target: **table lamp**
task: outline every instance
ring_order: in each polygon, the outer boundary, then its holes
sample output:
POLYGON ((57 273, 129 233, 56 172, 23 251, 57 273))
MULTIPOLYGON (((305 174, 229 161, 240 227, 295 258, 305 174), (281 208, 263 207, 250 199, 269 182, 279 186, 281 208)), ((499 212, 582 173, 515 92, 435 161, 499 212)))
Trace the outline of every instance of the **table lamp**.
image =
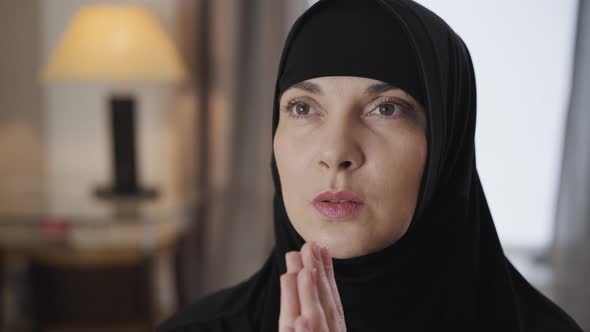
MULTIPOLYGON (((71 21, 57 46, 51 54, 40 75, 42 81, 103 81, 114 82, 118 85, 127 85, 136 82, 179 82, 186 79, 187 71, 174 45, 165 32, 157 18, 148 10, 140 6, 123 4, 94 4, 81 7, 71 21)), ((113 91, 109 100, 112 152, 112 184, 95 189, 95 194, 101 198, 131 198, 135 199, 152 198, 159 196, 157 190, 143 187, 139 184, 136 165, 135 102, 134 96, 120 91, 113 91)))

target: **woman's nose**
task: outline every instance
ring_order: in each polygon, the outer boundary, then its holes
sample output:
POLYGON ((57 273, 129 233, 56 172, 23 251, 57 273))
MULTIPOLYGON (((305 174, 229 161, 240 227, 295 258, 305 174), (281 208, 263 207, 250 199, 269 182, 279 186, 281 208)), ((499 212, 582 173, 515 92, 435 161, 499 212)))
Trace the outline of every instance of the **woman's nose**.
POLYGON ((363 154, 359 145, 351 131, 342 131, 342 134, 336 135, 331 135, 331 137, 324 137, 320 152, 319 164, 321 167, 335 171, 345 170, 350 172, 360 167, 363 162, 363 154))
POLYGON ((351 169, 355 168, 356 163, 353 162, 349 160, 345 160, 341 162, 333 162, 333 163, 328 161, 322 160, 320 163, 326 168, 330 169, 332 168, 336 168, 344 170, 351 169), (337 163, 337 166, 333 166, 331 165, 336 165, 337 163))

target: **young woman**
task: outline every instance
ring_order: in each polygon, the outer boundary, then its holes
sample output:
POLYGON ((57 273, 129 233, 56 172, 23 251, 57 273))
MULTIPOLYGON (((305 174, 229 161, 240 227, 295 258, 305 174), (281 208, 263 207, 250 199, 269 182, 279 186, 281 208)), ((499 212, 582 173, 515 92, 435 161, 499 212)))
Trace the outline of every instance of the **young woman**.
POLYGON ((463 41, 443 20, 425 8, 409 0, 320 0, 296 21, 289 34, 282 54, 276 85, 273 113, 273 153, 271 167, 276 192, 274 201, 276 245, 262 268, 246 281, 213 294, 184 309, 162 325, 159 331, 305 331, 322 332, 361 331, 582 331, 566 313, 531 286, 513 266, 503 253, 476 169, 474 143, 476 112, 476 87, 470 55, 463 41))

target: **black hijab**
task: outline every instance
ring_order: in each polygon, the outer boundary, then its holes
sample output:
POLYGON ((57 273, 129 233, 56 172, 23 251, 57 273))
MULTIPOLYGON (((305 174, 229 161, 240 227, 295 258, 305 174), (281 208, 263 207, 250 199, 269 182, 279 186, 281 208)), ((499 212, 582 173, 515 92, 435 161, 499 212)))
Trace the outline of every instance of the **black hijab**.
MULTIPOLYGON (((403 88, 423 104, 427 114, 428 155, 415 214, 409 229, 400 240, 379 252, 349 259, 334 259, 334 268, 349 331, 581 331, 569 316, 529 284, 506 258, 496 232, 478 175, 475 162, 474 139, 476 116, 476 90, 474 72, 469 52, 462 40, 442 19, 420 5, 408 0, 320 0, 303 14, 294 24, 287 38, 280 62, 274 100, 272 131, 274 140, 279 118, 279 97, 292 84, 315 77, 340 75, 365 77, 380 80, 403 88)), ((279 311, 279 276, 286 271, 284 256, 286 252, 300 249, 305 241, 292 226, 284 206, 279 174, 273 152, 271 164, 275 189, 274 206, 275 248, 264 269, 271 274, 265 285, 260 285, 254 320, 260 331, 276 331, 279 311)))

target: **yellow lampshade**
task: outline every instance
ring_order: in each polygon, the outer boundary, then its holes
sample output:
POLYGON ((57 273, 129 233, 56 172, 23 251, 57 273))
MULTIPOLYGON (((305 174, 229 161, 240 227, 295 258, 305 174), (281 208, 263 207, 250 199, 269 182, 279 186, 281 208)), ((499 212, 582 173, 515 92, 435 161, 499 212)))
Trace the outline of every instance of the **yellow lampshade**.
POLYGON ((132 5, 110 4, 95 4, 82 7, 75 15, 50 57, 41 74, 41 80, 91 80, 124 81, 180 81, 186 79, 186 69, 174 45, 165 32, 157 18, 143 7, 132 5))

